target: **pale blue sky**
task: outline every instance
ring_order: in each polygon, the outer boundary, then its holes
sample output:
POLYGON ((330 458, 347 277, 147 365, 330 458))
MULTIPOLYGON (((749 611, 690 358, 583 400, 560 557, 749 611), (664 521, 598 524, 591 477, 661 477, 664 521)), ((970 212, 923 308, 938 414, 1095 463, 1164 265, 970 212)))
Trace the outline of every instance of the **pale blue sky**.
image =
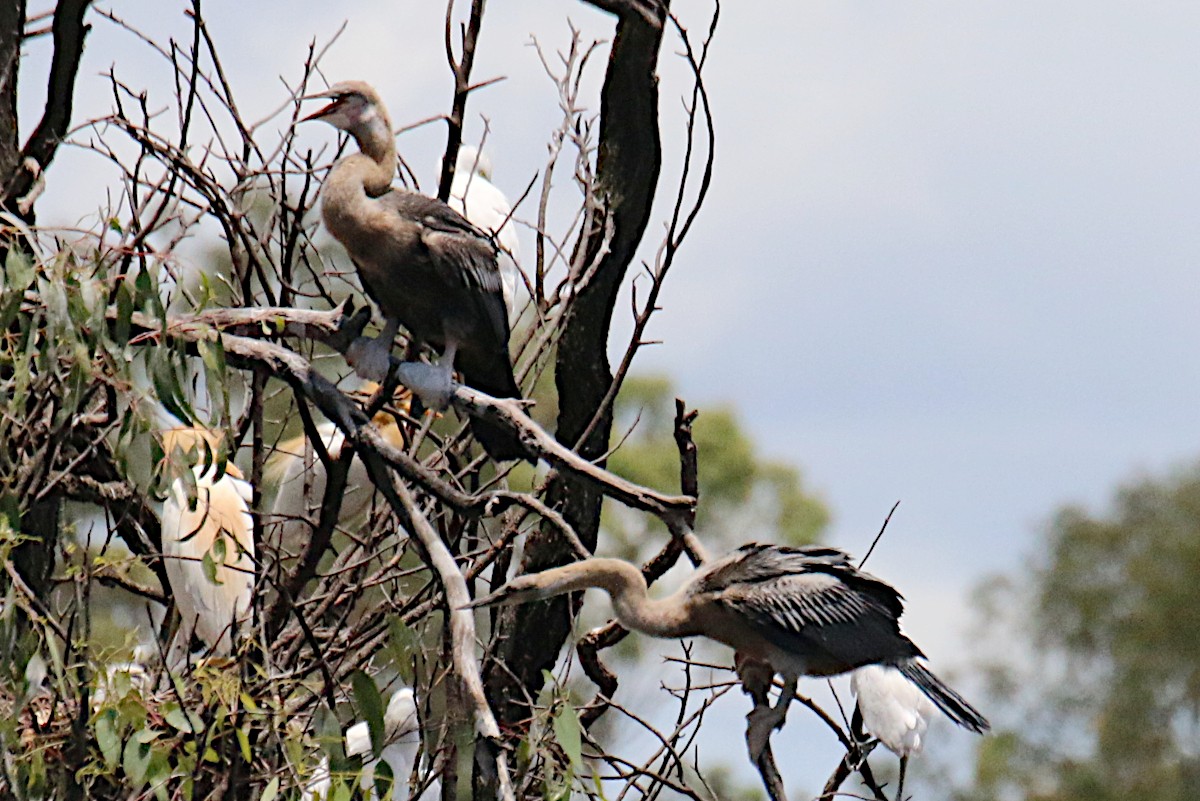
MULTIPOLYGON (((1200 49, 1200 5, 1190 2, 806 2, 726 2, 708 79, 717 121, 717 171, 710 202, 671 276, 650 335, 665 342, 645 353, 641 369, 669 371, 693 406, 734 401, 765 451, 798 464, 834 510, 830 541, 861 553, 895 499, 903 503, 871 569, 900 586, 911 602, 907 628, 939 666, 965 666, 972 647, 963 640, 967 591, 985 574, 1020 566, 1052 511, 1065 502, 1101 504, 1117 481, 1187 463, 1200 453, 1195 407, 1200 393, 1200 224, 1200 49)), ((233 2, 214 0, 204 6, 248 118, 259 118, 282 97, 277 75, 296 76, 308 42, 349 23, 323 64, 330 79, 364 78, 382 90, 398 126, 448 109, 450 83, 442 55, 440 2, 233 2)), ((579 3, 492 0, 475 75, 510 79, 477 95, 469 111, 489 116, 497 184, 516 196, 541 164, 546 133, 556 121, 555 98, 527 41, 534 30, 549 50, 564 45, 567 17, 597 37, 610 35, 607 17, 579 3)), ((96 20, 81 82, 80 115, 104 113, 108 94, 95 74, 114 63, 129 81, 161 87, 160 67, 127 36, 96 20)), ((72 221, 100 203, 81 153, 65 153, 40 208, 46 221, 72 221)), ((119 3, 121 13, 153 30, 187 38, 186 20, 170 3, 119 3)), ((434 125, 401 138, 401 149, 429 183, 444 129, 434 125)), ((673 44, 664 50, 663 107, 675 111, 683 83, 673 44)), ((678 159, 679 119, 666 119, 668 160, 678 159)), ((314 147, 332 140, 331 131, 306 132, 314 147)))

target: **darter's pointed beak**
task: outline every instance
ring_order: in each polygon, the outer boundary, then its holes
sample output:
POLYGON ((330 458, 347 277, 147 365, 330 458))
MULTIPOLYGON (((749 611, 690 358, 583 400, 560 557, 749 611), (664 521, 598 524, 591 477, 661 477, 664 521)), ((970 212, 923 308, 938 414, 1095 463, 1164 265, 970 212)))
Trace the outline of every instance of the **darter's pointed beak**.
POLYGON ((470 609, 491 606, 504 600, 508 594, 506 590, 502 588, 501 590, 475 599, 469 603, 458 608, 460 609, 470 609))
POLYGON ((339 94, 333 90, 326 91, 311 94, 300 97, 301 101, 323 99, 332 99, 332 102, 326 104, 315 112, 300 119, 301 122, 319 119, 327 115, 336 109, 340 102, 339 94))

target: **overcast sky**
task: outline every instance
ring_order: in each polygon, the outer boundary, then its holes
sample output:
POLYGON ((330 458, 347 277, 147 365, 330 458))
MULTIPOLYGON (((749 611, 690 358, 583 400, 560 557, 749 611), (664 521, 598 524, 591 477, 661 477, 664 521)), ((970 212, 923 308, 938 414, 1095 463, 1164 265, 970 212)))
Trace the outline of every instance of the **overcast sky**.
MULTIPOLYGON (((1100 506, 1118 481, 1187 464, 1200 452, 1196 410, 1200 389, 1199 225, 1200 195, 1200 5, 1190 2, 992 0, 988 2, 743 2, 726 2, 707 78, 717 120, 717 173, 710 200, 670 279, 651 336, 664 341, 638 362, 644 371, 668 371, 693 406, 733 401, 766 452, 798 464, 834 512, 829 540, 861 554, 894 500, 903 502, 871 569, 900 586, 911 602, 906 627, 939 666, 967 664, 971 645, 963 640, 967 591, 987 573, 1015 569, 1030 555, 1051 512, 1065 502, 1100 506)), ((213 0, 204 7, 247 117, 260 118, 283 97, 279 76, 295 79, 309 42, 348 26, 323 63, 329 79, 363 78, 379 87, 398 126, 448 110, 450 81, 442 53, 441 4, 429 0, 237 3, 213 0)), ((479 137, 478 114, 488 116, 496 183, 515 197, 541 165, 547 132, 557 121, 554 93, 528 43, 534 32, 548 49, 565 46, 567 17, 594 37, 610 36, 609 18, 580 3, 492 0, 474 77, 509 77, 473 98, 471 136, 479 137)), ((80 85, 79 118, 104 113, 108 95, 97 74, 113 65, 132 83, 162 88, 161 65, 104 20, 95 20, 80 85)), ((51 170, 42 219, 66 223, 94 211, 100 197, 83 191, 94 172, 77 151, 51 170)), ((681 68, 672 43, 663 54, 666 161, 678 163, 681 68)), ((190 36, 181 9, 165 2, 117 4, 121 14, 158 34, 190 36)), ((402 137, 399 146, 429 186, 445 129, 433 125, 402 137)), ((46 44, 35 44, 23 78, 29 86, 46 44)), ((707 18, 678 1, 685 24, 701 29, 707 18)), ((332 141, 332 130, 307 131, 314 147, 332 141)))

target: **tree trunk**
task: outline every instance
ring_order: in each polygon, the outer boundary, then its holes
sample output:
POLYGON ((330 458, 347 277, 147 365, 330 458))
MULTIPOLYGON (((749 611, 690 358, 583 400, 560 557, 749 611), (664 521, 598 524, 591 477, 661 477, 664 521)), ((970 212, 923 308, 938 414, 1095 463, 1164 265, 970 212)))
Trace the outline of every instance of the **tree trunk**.
MULTIPOLYGON (((658 81, 656 69, 663 28, 630 11, 619 17, 602 92, 597 177, 600 210, 590 231, 584 231, 575 251, 585 253, 584 264, 593 263, 603 243, 606 227, 612 226, 612 238, 594 276, 578 297, 556 354, 556 383, 560 399, 556 438, 588 459, 599 460, 608 447, 612 423, 612 407, 601 410, 597 425, 591 425, 614 379, 606 354, 610 324, 618 291, 648 224, 661 163, 661 144, 658 123, 658 81), (578 441, 591 426, 591 431, 583 442, 578 441)), ((527 699, 535 697, 543 684, 542 671, 552 667, 570 631, 571 623, 567 597, 502 610, 498 618, 494 657, 484 674, 489 698, 502 730, 520 729, 530 714, 527 699)), ((547 502, 560 510, 587 548, 596 549, 602 497, 593 487, 560 474, 549 487, 547 502)), ((535 572, 573 560, 571 549, 551 526, 544 526, 528 537, 521 572, 535 572)), ((495 798, 495 788, 479 786, 477 774, 476 798, 495 798)))
POLYGON ((6 184, 15 171, 21 160, 18 126, 17 101, 17 88, 22 34, 26 17, 24 0, 0 3, 0 181, 6 184))

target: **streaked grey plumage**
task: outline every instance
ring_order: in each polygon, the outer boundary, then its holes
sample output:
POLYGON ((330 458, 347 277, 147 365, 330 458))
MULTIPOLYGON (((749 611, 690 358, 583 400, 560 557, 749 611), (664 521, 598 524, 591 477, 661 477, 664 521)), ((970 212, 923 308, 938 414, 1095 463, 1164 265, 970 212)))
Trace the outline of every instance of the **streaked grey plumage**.
POLYGON ((518 603, 593 587, 609 592, 619 621, 626 627, 652 636, 670 638, 703 635, 732 647, 742 659, 764 664, 784 677, 784 691, 776 708, 752 713, 748 742, 756 759, 772 729, 781 724, 800 675, 830 676, 871 664, 894 665, 956 723, 978 733, 989 728, 982 715, 916 660, 925 656, 898 628, 903 606, 901 595, 888 584, 854 567, 845 551, 819 546, 797 548, 751 542, 697 572, 686 585, 665 599, 650 599, 640 570, 622 560, 594 558, 539 573, 517 577, 500 590, 471 604, 518 603))

